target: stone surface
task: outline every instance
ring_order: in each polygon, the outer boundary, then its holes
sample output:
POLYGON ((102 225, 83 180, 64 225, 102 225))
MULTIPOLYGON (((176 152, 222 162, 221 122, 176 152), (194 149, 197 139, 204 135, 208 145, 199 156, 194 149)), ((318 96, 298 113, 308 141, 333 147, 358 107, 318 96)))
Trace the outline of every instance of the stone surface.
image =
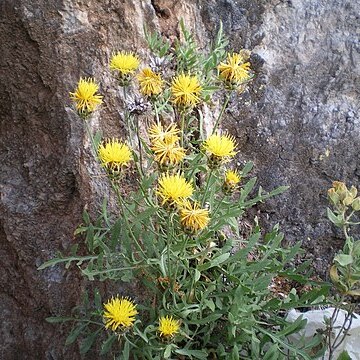
POLYGON ((73 243, 72 232, 80 222, 82 209, 87 204, 96 204, 107 189, 101 180, 92 177, 98 170, 92 159, 83 125, 71 108, 68 96, 80 76, 94 76, 101 84, 101 92, 106 93, 105 104, 100 115, 91 120, 92 129, 101 128, 106 135, 125 135, 121 112, 122 100, 116 90, 107 66, 111 51, 140 49, 140 55, 146 57, 143 24, 152 29, 158 28, 171 40, 178 35, 177 21, 183 17, 187 26, 194 31, 201 47, 208 47, 221 19, 232 48, 236 50, 244 47, 253 50, 252 65, 258 75, 247 93, 232 99, 224 126, 237 136, 240 144, 239 162, 253 160, 260 184, 267 190, 286 184, 292 186, 288 192, 254 210, 259 212, 265 225, 280 221, 288 242, 301 241, 314 259, 319 272, 325 274, 329 259, 343 241, 325 218, 326 190, 334 179, 358 185, 360 175, 359 148, 359 103, 357 99, 359 86, 359 5, 355 1, 332 0, 281 0, 259 1, 211 0, 207 1, 135 0, 74 1, 36 0, 4 1, 0 2, 0 47, 1 167, 0 278, 3 285, 0 291, 1 336, 0 351, 3 359, 79 359, 77 344, 65 350, 63 345, 68 328, 47 324, 43 319, 48 316, 66 315, 79 300, 79 295, 87 284, 74 269, 69 270, 59 267, 40 272, 35 270, 42 262, 54 256, 57 250, 67 251, 73 243))

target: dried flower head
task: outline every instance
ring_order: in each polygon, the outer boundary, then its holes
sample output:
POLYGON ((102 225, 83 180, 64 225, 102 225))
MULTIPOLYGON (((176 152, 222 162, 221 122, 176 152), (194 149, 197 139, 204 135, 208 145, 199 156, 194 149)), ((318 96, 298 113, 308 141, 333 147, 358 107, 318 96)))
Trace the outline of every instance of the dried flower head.
POLYGON ((203 146, 206 151, 210 154, 210 163, 216 167, 223 162, 237 154, 235 150, 236 146, 236 142, 233 136, 227 134, 221 135, 218 133, 213 133, 209 138, 204 141, 203 146))
POLYGON ((180 220, 181 224, 185 230, 191 233, 195 233, 205 228, 208 224, 210 219, 209 217, 209 213, 208 209, 201 208, 197 202, 191 202, 190 200, 186 200, 181 204, 180 211, 180 220))
POLYGON ((150 56, 149 67, 150 65, 151 70, 155 71, 153 72, 158 72, 164 69, 167 64, 167 60, 166 57, 150 56))
POLYGON ((180 132, 176 124, 172 123, 170 124, 164 129, 163 125, 159 122, 157 122, 152 125, 148 130, 148 135, 153 144, 154 143, 158 142, 156 141, 161 141, 166 143, 167 144, 173 144, 179 140, 178 132, 179 133, 180 132))
POLYGON ((131 150, 127 145, 121 142, 117 139, 109 139, 103 143, 99 145, 98 151, 98 155, 101 162, 104 167, 111 172, 120 172, 121 168, 128 165, 132 158, 131 150))
POLYGON ((165 140, 158 140, 154 142, 151 147, 155 155, 155 160, 162 165, 175 165, 182 161, 185 156, 185 149, 179 146, 178 142, 172 142, 165 140))
POLYGON ((168 173, 162 174, 158 181, 158 188, 157 193, 162 200, 162 205, 169 205, 170 207, 175 205, 180 204, 187 198, 191 196, 193 192, 193 186, 179 173, 173 175, 168 173))
POLYGON ((139 115, 145 112, 149 109, 150 105, 150 103, 145 100, 141 97, 135 95, 134 98, 130 98, 127 100, 126 101, 127 108, 129 112, 129 113, 139 115))
POLYGON ((172 101, 175 105, 179 106, 188 107, 193 107, 200 102, 200 94, 202 90, 197 76, 185 75, 186 74, 181 74, 174 78, 171 85, 172 101))
POLYGON ((85 117, 85 118, 89 115, 95 110, 97 106, 101 104, 103 96, 96 94, 99 88, 94 79, 90 78, 80 78, 78 85, 74 93, 70 92, 70 98, 75 102, 77 111, 78 111, 79 115, 85 117))
POLYGON ((230 192, 234 190, 238 185, 241 179, 240 175, 239 174, 236 170, 227 170, 225 173, 225 177, 224 181, 223 190, 226 192, 230 192))
POLYGON ((105 324, 106 329, 111 328, 112 331, 117 331, 118 327, 122 331, 134 325, 135 317, 138 313, 136 309, 136 305, 128 298, 121 297, 120 299, 118 296, 114 298, 111 298, 108 302, 103 304, 105 310, 103 316, 105 324))
POLYGON ((158 94, 162 92, 163 85, 164 83, 162 79, 161 78, 160 74, 157 74, 154 72, 148 67, 146 68, 145 68, 139 73, 137 77, 139 82, 140 88, 141 93, 146 96, 158 95, 158 94))
POLYGON ((245 56, 242 52, 238 53, 228 54, 227 60, 225 63, 223 62, 218 65, 219 74, 220 78, 224 80, 228 85, 233 86, 231 85, 239 86, 243 83, 247 81, 251 78, 250 68, 250 64, 247 60, 249 56, 245 56))
POLYGON ((164 316, 159 318, 159 326, 158 331, 159 329, 160 336, 167 337, 172 337, 176 335, 179 332, 180 328, 180 321, 173 318, 173 316, 164 316))

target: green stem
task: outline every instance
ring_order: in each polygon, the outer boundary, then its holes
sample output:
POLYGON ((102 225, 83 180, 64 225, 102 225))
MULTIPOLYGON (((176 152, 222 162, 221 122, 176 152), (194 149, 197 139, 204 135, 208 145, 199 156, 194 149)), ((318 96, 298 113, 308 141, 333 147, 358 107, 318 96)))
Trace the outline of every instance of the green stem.
POLYGON ((129 140, 129 141, 132 146, 132 131, 130 122, 130 118, 126 105, 127 95, 126 88, 128 87, 124 86, 123 87, 124 107, 124 116, 127 128, 129 140))
POLYGON ((182 110, 180 114, 181 118, 181 147, 184 147, 184 138, 185 122, 185 112, 183 111, 182 110))
POLYGON ((173 288, 173 280, 171 274, 171 269, 170 271, 171 265, 170 266, 171 260, 170 253, 171 243, 171 239, 172 235, 170 231, 171 221, 171 219, 169 215, 167 218, 167 228, 168 232, 167 239, 167 252, 168 270, 168 276, 170 280, 171 288, 173 288))
POLYGON ((85 119, 85 128, 89 138, 90 138, 91 143, 95 156, 96 158, 97 156, 97 150, 94 138, 88 123, 85 119))
POLYGON ((214 169, 211 169, 208 177, 205 189, 202 200, 202 206, 204 206, 208 190, 209 190, 210 183, 212 179, 212 174, 213 176, 214 169))
POLYGON ((120 205, 123 216, 130 235, 134 242, 137 248, 142 254, 145 259, 146 255, 140 244, 138 240, 134 234, 132 230, 127 216, 126 217, 125 209, 126 211, 123 201, 121 194, 120 194, 118 186, 112 182, 112 186, 117 196, 119 205, 120 205))
POLYGON ((140 134, 139 127, 139 120, 137 116, 135 123, 136 123, 136 132, 138 143, 139 157, 139 161, 140 165, 139 170, 138 168, 140 175, 142 179, 144 175, 143 166, 142 149, 140 134))
POLYGON ((214 134, 216 130, 220 125, 221 121, 221 119, 226 108, 229 102, 232 92, 233 91, 230 91, 227 96, 224 102, 218 117, 215 123, 212 134, 214 134))

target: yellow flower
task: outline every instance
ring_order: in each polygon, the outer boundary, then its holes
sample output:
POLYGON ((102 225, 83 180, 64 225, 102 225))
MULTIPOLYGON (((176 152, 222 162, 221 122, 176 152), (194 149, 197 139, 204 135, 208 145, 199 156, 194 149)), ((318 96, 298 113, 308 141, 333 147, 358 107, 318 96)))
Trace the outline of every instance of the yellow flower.
POLYGON ((176 204, 180 204, 183 200, 191 196, 193 192, 193 188, 191 183, 187 182, 185 178, 179 173, 172 175, 168 173, 163 173, 158 181, 159 186, 157 192, 157 194, 161 197, 163 206, 166 203, 171 206, 176 204))
POLYGON ((151 147, 155 154, 155 161, 159 162, 161 165, 168 164, 175 165, 182 161, 185 156, 185 149, 179 146, 177 142, 169 143, 164 140, 155 141, 151 147))
POLYGON ((231 191, 235 189, 239 183, 241 179, 241 178, 237 171, 229 170, 228 169, 225 173, 225 177, 223 189, 226 191, 231 191))
POLYGON ((118 71, 121 75, 124 75, 131 74, 139 67, 140 61, 136 55, 135 55, 131 52, 126 52, 123 51, 115 53, 111 58, 110 61, 110 69, 118 71))
POLYGON ((234 53, 232 55, 228 53, 227 63, 222 62, 218 65, 218 69, 220 74, 220 78, 221 78, 227 82, 238 84, 240 84, 250 79, 251 78, 250 71, 250 63, 245 61, 246 58, 242 54, 234 53))
POLYGON ((180 221, 182 226, 187 230, 193 233, 195 233, 200 230, 204 229, 208 224, 210 219, 209 218, 209 212, 207 209, 201 208, 198 203, 189 201, 190 200, 185 200, 181 206, 180 211, 180 221))
POLYGON ((162 92, 163 82, 160 75, 155 73, 148 67, 143 69, 137 77, 140 85, 140 90, 143 95, 149 96, 156 95, 162 92))
POLYGON ((159 318, 159 327, 158 329, 160 333, 160 336, 168 337, 172 337, 177 333, 179 332, 180 328, 180 322, 179 320, 175 320, 172 316, 165 316, 159 318))
POLYGON ((236 142, 233 136, 226 134, 221 136, 218 132, 210 136, 203 144, 205 150, 216 157, 221 158, 231 157, 236 155, 235 146, 236 148, 236 142))
POLYGON ((167 144, 173 144, 177 141, 179 140, 179 136, 177 134, 179 133, 179 129, 177 128, 176 124, 172 123, 164 130, 163 125, 159 122, 155 124, 154 124, 149 128, 148 132, 149 138, 153 141, 151 142, 156 143, 158 141, 162 141, 166 143, 167 144))
POLYGON ((77 111, 82 115, 87 116, 95 110, 97 106, 101 104, 103 96, 96 94, 99 88, 94 79, 90 78, 80 78, 78 85, 74 93, 70 93, 70 98, 75 102, 77 111))
POLYGON ((201 101, 199 96, 202 90, 202 88, 199 83, 197 76, 193 76, 181 74, 173 79, 171 86, 172 100, 175 105, 182 106, 186 106, 193 107, 201 101))
POLYGON ((111 171, 120 171, 122 166, 126 166, 132 158, 131 150, 126 144, 122 143, 117 139, 109 139, 98 147, 98 155, 100 160, 104 167, 111 171))
POLYGON ((111 298, 108 302, 103 304, 105 310, 103 316, 105 324, 105 329, 111 328, 112 331, 116 331, 120 327, 121 331, 132 326, 135 320, 135 317, 138 313, 136 306, 130 299, 122 297, 120 299, 118 296, 114 298, 111 298))

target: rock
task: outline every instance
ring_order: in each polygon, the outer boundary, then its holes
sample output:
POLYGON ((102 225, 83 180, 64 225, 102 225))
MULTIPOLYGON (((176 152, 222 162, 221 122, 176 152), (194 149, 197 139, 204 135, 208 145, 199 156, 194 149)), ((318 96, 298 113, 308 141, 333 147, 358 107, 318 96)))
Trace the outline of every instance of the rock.
POLYGON ((1 257, 0 278, 4 286, 0 293, 1 335, 0 351, 4 359, 80 359, 77 346, 64 349, 65 336, 69 328, 47 324, 43 319, 49 316, 66 315, 79 301, 79 295, 88 284, 80 277, 76 267, 66 271, 62 266, 40 272, 35 269, 59 250, 66 252, 74 243, 72 232, 81 221, 81 213, 86 204, 95 209, 108 189, 101 179, 92 177, 99 170, 92 157, 83 125, 71 108, 68 93, 73 90, 80 76, 95 77, 101 84, 101 92, 107 94, 101 116, 95 116, 90 123, 94 130, 100 127, 106 136, 126 136, 121 111, 123 100, 116 90, 107 62, 113 50, 138 50, 141 56, 146 57, 143 24, 150 29, 158 29, 172 41, 178 34, 178 20, 183 17, 186 25, 194 32, 201 48, 208 47, 221 19, 232 49, 253 49, 251 61, 257 76, 246 93, 230 102, 225 125, 239 140, 238 162, 254 160, 260 184, 268 190, 280 185, 291 185, 289 191, 257 209, 263 214, 263 225, 280 222, 289 244, 300 240, 317 261, 317 271, 324 275, 334 252, 342 246, 342 240, 325 218, 326 192, 334 179, 357 185, 359 178, 359 104, 357 97, 359 82, 359 43, 357 34, 359 3, 337 0, 273 0, 265 2, 260 0, 180 1, 71 1, 21 0, 17 2, 3 1, 0 7, 0 39, 1 173, 1 216, 0 223, 1 257))

